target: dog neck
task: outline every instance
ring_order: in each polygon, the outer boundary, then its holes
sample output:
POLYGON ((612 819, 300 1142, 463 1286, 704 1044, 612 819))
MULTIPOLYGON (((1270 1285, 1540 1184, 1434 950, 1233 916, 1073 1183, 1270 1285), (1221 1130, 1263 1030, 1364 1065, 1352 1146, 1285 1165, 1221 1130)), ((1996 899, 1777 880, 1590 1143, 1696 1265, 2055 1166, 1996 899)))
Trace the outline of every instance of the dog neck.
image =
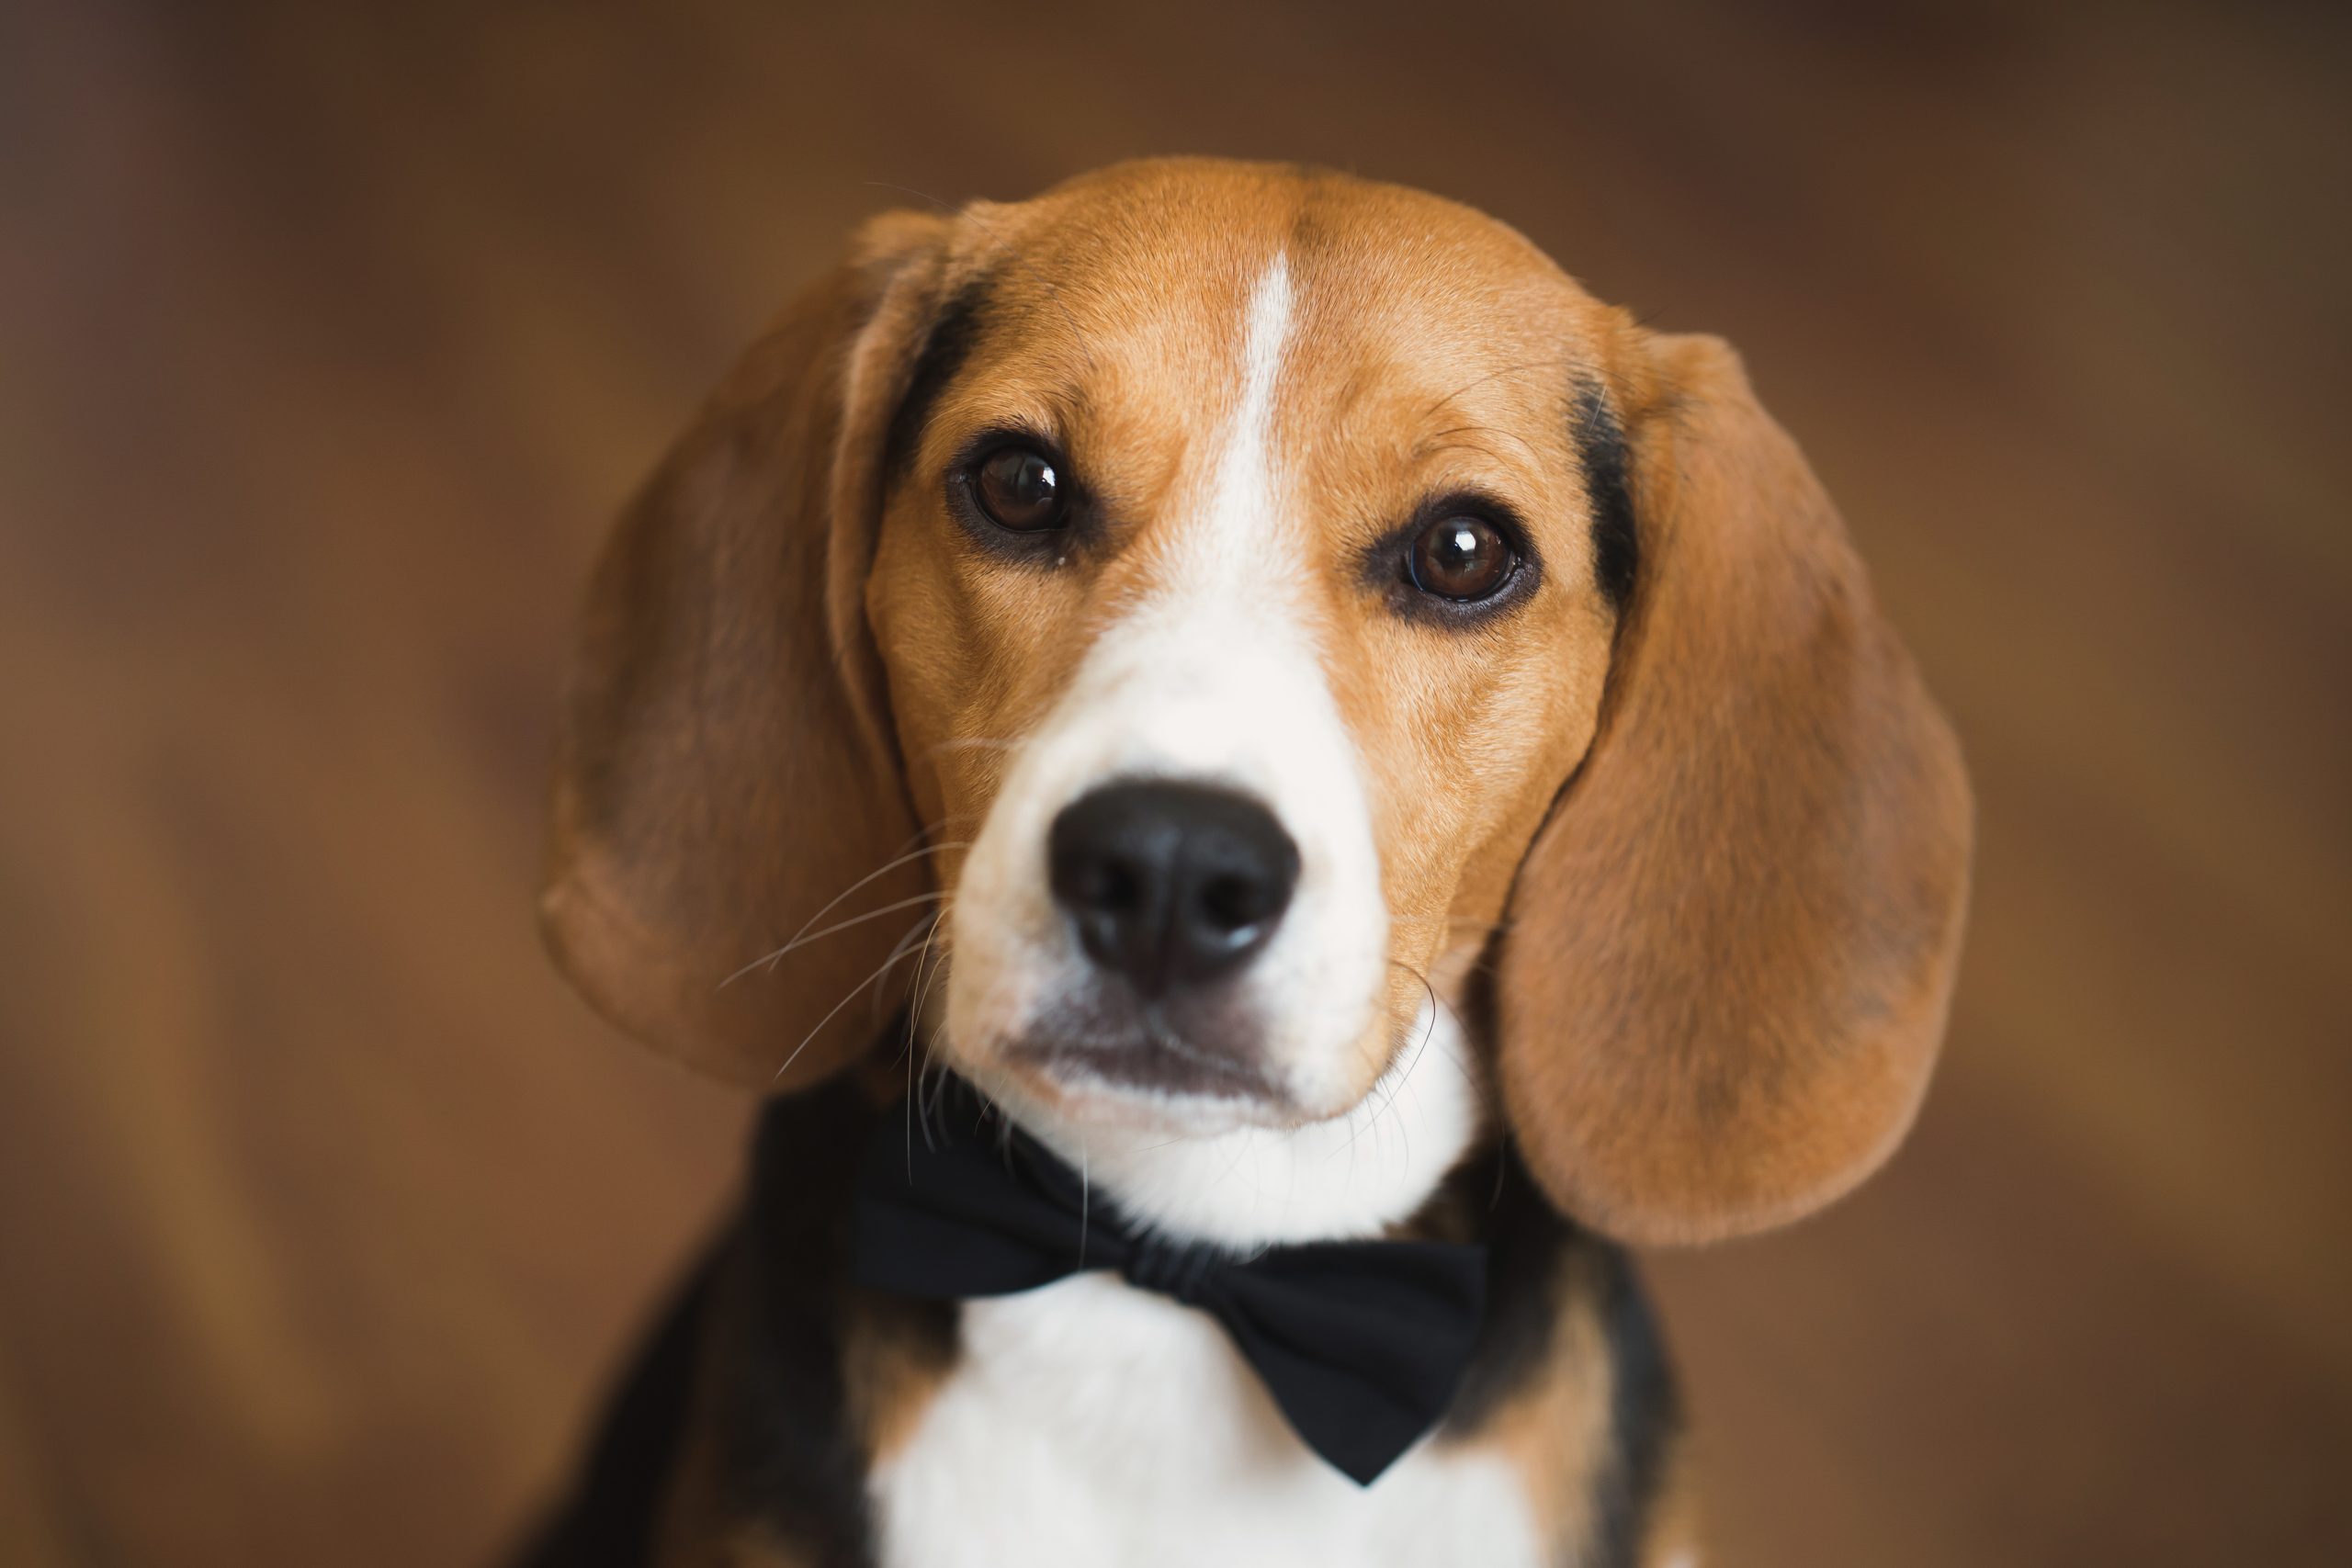
POLYGON ((1246 1251, 1272 1246, 1378 1237, 1412 1217, 1488 1132, 1487 1097, 1461 1024, 1452 1008, 1425 1006, 1402 1050, 1372 1091, 1340 1116, 1289 1128, 1246 1127, 1201 1136, 1077 1124, 1035 1103, 999 1100, 1005 1113, 1082 1176, 1090 1188, 1130 1218, 1174 1238, 1246 1251))

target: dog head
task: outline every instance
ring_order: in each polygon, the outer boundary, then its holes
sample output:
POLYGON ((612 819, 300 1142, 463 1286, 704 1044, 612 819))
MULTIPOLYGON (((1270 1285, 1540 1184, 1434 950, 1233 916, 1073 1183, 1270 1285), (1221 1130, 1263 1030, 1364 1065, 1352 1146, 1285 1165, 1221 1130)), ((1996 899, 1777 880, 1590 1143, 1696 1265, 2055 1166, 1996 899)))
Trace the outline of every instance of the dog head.
POLYGON ((994 1095, 1052 1116, 1200 1131, 1328 1119, 1362 1100, 1437 1002, 1483 1010, 1504 1112, 1536 1177, 1567 1212, 1628 1240, 1697 1240, 1785 1221, 1844 1191, 1884 1157, 1914 1115, 1943 1026, 1965 902, 1971 807, 1954 741, 1888 630, 1829 501, 1719 340, 1649 333, 1590 297, 1510 229, 1438 198, 1329 174, 1189 160, 1119 166, 1023 203, 885 219, 749 353, 627 513, 598 566, 562 730, 544 922, 561 964, 601 1010, 657 1046, 747 1083, 802 1084, 841 1066, 872 1039, 874 1010, 917 992, 940 1052, 994 1095))

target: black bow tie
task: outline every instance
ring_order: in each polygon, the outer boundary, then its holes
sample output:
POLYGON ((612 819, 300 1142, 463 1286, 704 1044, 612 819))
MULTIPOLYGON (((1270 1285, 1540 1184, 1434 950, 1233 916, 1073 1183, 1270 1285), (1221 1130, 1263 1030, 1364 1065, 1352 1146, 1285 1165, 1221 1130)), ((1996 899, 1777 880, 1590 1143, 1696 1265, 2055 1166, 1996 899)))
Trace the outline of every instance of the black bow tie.
POLYGON ((1133 1285, 1168 1295, 1216 1317, 1301 1438, 1328 1462, 1367 1485, 1443 1416, 1469 1363, 1482 1322, 1487 1248, 1476 1245, 1395 1241, 1310 1244, 1243 1255, 1171 1243, 1113 1213, 1098 1197, 1090 1206, 1077 1174, 1026 1135, 992 1120, 973 1089, 953 1082, 941 1111, 918 1126, 900 1109, 882 1116, 861 1172, 855 1214, 855 1277, 862 1285, 932 1300, 997 1296, 1032 1290, 1088 1269, 1115 1269, 1133 1285))

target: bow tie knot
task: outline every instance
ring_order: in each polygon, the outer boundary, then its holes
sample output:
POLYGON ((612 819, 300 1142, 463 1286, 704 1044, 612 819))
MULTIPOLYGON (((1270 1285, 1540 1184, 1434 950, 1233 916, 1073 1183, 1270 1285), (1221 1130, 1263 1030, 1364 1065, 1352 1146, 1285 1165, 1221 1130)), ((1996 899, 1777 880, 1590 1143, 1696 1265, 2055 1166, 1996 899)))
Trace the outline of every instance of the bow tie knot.
POLYGON ((883 1115, 861 1172, 855 1212, 854 1275, 862 1285, 903 1295, 952 1300, 1012 1294, 1036 1289, 1088 1269, 1114 1269, 1129 1282, 1216 1318, 1304 1443, 1359 1483, 1369 1484, 1442 1418, 1475 1352, 1483 1316, 1487 1263, 1483 1246, 1409 1241, 1365 1241, 1277 1247, 1248 1256, 1169 1238, 1088 1198, 1078 1174, 1017 1129, 989 1126, 989 1109, 967 1085, 951 1080, 941 1117, 916 1134, 899 1114, 883 1115))
POLYGON ((1199 1304, 1202 1291, 1215 1269, 1234 1259, 1208 1247, 1178 1243, 1148 1233, 1128 1239, 1126 1255, 1119 1266, 1123 1277, 1138 1288, 1169 1296, 1190 1306, 1199 1304))

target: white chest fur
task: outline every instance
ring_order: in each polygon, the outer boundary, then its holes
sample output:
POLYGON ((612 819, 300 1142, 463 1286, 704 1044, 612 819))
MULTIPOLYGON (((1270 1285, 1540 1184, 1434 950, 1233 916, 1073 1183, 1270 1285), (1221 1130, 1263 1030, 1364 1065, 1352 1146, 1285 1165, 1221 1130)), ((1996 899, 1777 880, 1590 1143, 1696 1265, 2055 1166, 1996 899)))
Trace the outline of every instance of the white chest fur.
POLYGON ((1292 1568, 1315 1563, 1428 1568, 1532 1568, 1543 1560, 1515 1475, 1499 1459, 1422 1444, 1368 1488, 1360 1488, 1304 1449, 1210 1317, 1098 1273, 963 1309, 963 1364, 931 1405, 912 1438, 871 1477, 887 1568, 1292 1568))
MULTIPOLYGON (((960 1364, 930 1403, 911 1437, 869 1477, 886 1568, 1290 1568, 1308 1563, 1434 1568, 1531 1568, 1545 1559, 1515 1474, 1500 1459, 1425 1441, 1365 1489, 1331 1469, 1300 1443, 1214 1319, 1098 1271, 1023 1294, 963 1305, 960 1364)), ((1413 1213, 1478 1134, 1482 1100, 1460 1035, 1448 1015, 1424 1019, 1426 1032, 1354 1113, 1297 1132, 1110 1146, 1052 1127, 1034 1127, 1124 1207, 1172 1231, 1240 1246, 1370 1234, 1413 1213)))

